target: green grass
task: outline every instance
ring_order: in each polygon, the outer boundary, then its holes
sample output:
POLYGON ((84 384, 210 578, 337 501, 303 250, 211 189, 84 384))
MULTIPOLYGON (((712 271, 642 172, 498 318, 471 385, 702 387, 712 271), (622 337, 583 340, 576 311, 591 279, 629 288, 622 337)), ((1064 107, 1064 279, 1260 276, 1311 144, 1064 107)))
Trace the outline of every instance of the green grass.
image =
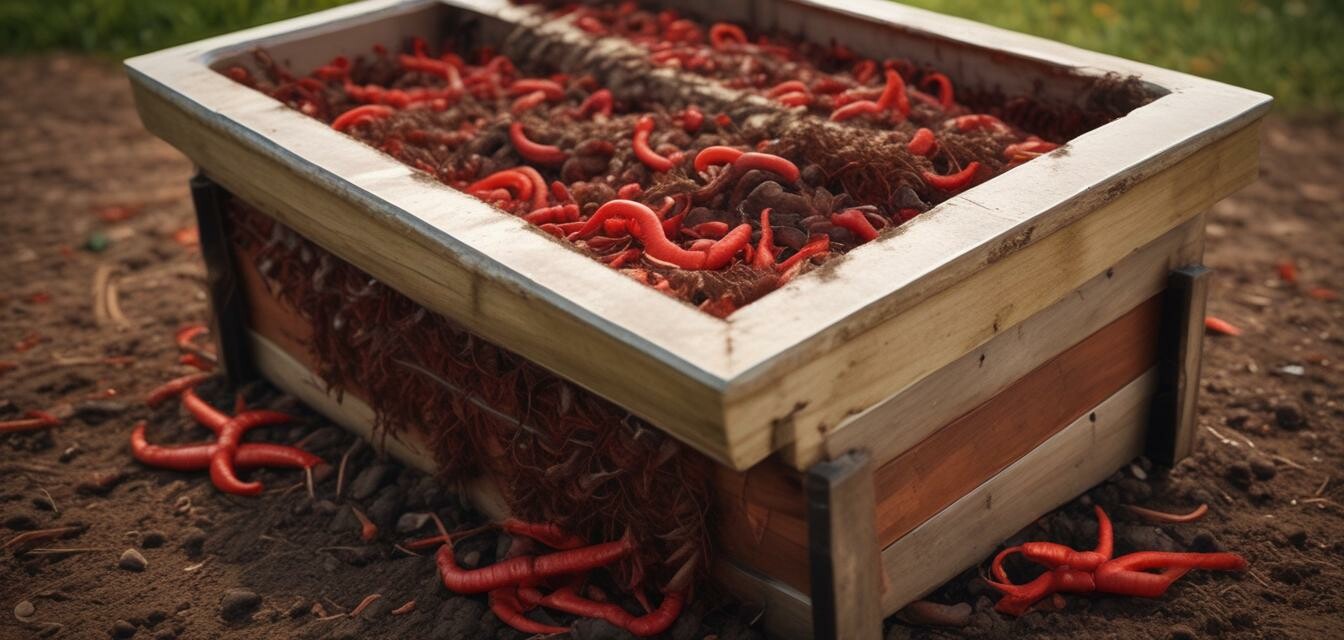
MULTIPOLYGON (((1165 67, 1179 69, 1274 95, 1285 111, 1339 113, 1344 104, 1344 1, 1324 0, 1110 0, 902 0, 907 3, 1165 67)), ((122 57, 341 4, 338 0, 0 0, 0 53, 18 53, 61 49, 122 57)))
POLYGON ((1282 111, 1338 114, 1344 106, 1344 3, 1334 0, 1114 0, 1107 2, 1088 0, 900 0, 905 3, 1160 66, 1188 72, 1274 95, 1282 111))
POLYGON ((0 52, 21 53, 52 50, 63 50, 124 57, 342 4, 340 0, 0 0, 0 52))

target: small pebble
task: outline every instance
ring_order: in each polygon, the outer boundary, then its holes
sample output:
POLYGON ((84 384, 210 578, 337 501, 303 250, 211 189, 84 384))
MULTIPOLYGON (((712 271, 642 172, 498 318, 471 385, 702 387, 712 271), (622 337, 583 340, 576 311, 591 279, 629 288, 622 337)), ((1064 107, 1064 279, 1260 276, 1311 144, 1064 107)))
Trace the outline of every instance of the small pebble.
POLYGON ((165 628, 156 631, 153 637, 156 640, 175 640, 178 636, 178 632, 172 628, 165 628))
POLYGON ((1289 544, 1300 549, 1305 549, 1309 538, 1307 531, 1299 526, 1291 528, 1285 532, 1285 538, 1289 544))
POLYGON ((1290 431, 1299 431, 1307 426, 1307 421, 1300 408, 1293 404, 1282 404, 1274 408, 1274 412, 1276 424, 1281 428, 1290 431))
POLYGON ((118 566, 125 570, 138 572, 144 571, 147 566, 147 560, 138 550, 131 548, 123 552, 118 562, 118 566))
POLYGON ((19 602, 14 609, 14 615, 21 620, 22 620, 32 617, 35 613, 35 606, 29 601, 25 600, 19 602))
POLYGON ((1199 637, 1195 630, 1188 626, 1179 624, 1170 627, 1167 637, 1170 640, 1195 640, 1199 637))
POLYGON ((136 635, 138 630, 136 626, 125 620, 118 620, 114 622, 109 634, 115 638, 130 638, 136 635))
POLYGON ((409 533, 417 531, 425 527, 430 522, 430 514, 413 512, 401 514, 396 524, 396 531, 399 533, 409 533))
POLYGON ((261 604, 262 598, 254 592, 243 589, 229 589, 222 595, 220 610, 221 616, 227 620, 238 620, 248 616, 261 604))
POLYGON ((167 539, 166 534, 161 531, 151 530, 144 533, 141 537, 140 543, 142 548, 148 549, 161 547, 166 543, 167 539))
POLYGON ((187 530, 183 536, 181 543, 181 547, 188 552, 189 555, 196 555, 200 553, 207 538, 206 532, 198 527, 194 527, 187 530))
POLYGON ((1244 461, 1236 461, 1229 465, 1226 470, 1225 474, 1228 480, 1234 485, 1243 489, 1249 488, 1253 481, 1254 474, 1249 464, 1244 461))
POLYGON ((389 473, 395 468, 391 465, 377 464, 363 469, 349 486, 349 495, 353 500, 363 501, 368 499, 376 493, 389 473))
POLYGON ((1269 480, 1275 477, 1277 470, 1272 459, 1262 456, 1255 456, 1250 459, 1249 464, 1252 471, 1255 477, 1260 480, 1269 480))

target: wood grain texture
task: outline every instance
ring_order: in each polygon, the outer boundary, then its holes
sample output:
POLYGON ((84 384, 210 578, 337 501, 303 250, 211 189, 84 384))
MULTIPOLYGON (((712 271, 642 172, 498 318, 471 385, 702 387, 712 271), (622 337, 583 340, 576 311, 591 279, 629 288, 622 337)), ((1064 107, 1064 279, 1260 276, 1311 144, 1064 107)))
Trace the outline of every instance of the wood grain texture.
POLYGON ((1156 373, 1150 370, 1026 455, 882 551, 882 563, 892 582, 883 595, 883 612, 892 612, 924 595, 994 551, 1004 539, 1056 507, 1097 484, 1142 452, 1152 396, 1156 385, 1156 373))
POLYGON ((947 425, 876 471, 878 539, 885 547, 1032 450, 1156 364, 1162 299, 1157 295, 1064 352, 1041 365, 985 403, 947 425))
MULTIPOLYGON (((801 451, 814 450, 837 425, 950 363, 1069 294, 1119 260, 1198 214, 1224 195, 1254 179, 1257 172, 1258 125, 1250 126, 1200 151, 1172 167, 1139 182, 1075 222, 1004 258, 988 258, 958 283, 919 300, 916 307, 866 309, 823 337, 796 346, 750 381, 733 381, 726 401, 729 423, 773 423, 778 443, 796 443, 801 451)), ((914 294, 903 291, 894 301, 914 294)), ((1022 237, 1035 236, 1031 226, 1022 237)))
POLYGON ((1183 265, 1197 263, 1202 259, 1204 240, 1204 215, 1199 215, 1110 267, 1061 300, 1009 330, 1001 332, 985 344, 843 424, 823 442, 824 451, 802 451, 794 444, 780 453, 795 468, 812 460, 835 456, 860 446, 869 450, 879 466, 901 454, 939 428, 981 404, 1048 359, 1065 350, 1166 288, 1169 272, 1183 265))
POLYGON ((867 453, 855 450, 833 460, 817 463, 806 475, 805 486, 808 508, 809 559, 814 637, 830 639, 876 640, 883 636, 880 598, 881 572, 874 514, 874 485, 872 464, 867 453))

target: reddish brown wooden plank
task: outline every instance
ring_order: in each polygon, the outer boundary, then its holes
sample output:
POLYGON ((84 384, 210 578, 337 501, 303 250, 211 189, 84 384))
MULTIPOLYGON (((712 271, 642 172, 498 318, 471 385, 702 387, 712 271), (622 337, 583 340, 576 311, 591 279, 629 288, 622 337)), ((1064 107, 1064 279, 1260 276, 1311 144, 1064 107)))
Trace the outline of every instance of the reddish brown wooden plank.
POLYGON ((1052 358, 992 398, 879 468, 875 474, 879 539, 884 546, 891 543, 1015 461, 1154 365, 1161 306, 1160 296, 1155 296, 1064 352, 1052 358))

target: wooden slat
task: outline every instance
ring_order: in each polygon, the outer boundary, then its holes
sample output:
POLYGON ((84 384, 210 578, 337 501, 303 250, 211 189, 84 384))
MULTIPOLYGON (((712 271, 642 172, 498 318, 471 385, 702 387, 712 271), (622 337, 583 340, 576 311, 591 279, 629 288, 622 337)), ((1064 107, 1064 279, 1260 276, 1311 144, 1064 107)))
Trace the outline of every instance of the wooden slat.
POLYGON ((248 354, 249 348, 246 326, 248 314, 246 297, 242 289, 228 235, 228 226, 224 210, 227 193, 204 174, 200 172, 189 181, 197 222, 202 257, 207 267, 206 280, 211 312, 211 336, 217 346, 218 363, 230 384, 236 387, 256 377, 256 372, 248 354))
MULTIPOLYGON (((879 543, 885 545, 898 538, 1019 458, 1155 364, 1162 297, 1159 293, 1036 367, 983 402, 946 423, 900 455, 881 465, 875 473, 879 543)), ((804 496, 798 472, 772 459, 744 473, 721 468, 716 474, 714 538, 721 552, 742 565, 756 569, 804 593, 809 593, 807 551, 809 547, 806 523, 800 508, 804 496)), ((949 385, 947 393, 958 393, 949 385)))
MULTIPOLYGON (((739 376, 730 384, 727 402, 728 422, 775 424, 778 443, 794 442, 805 457, 789 461, 797 468, 820 454, 822 442, 837 425, 939 369, 1061 299, 1126 256, 1203 211, 1226 194, 1252 181, 1257 172, 1258 124, 1247 127, 1102 202, 1085 217, 1037 241, 1031 225, 1020 236, 1035 243, 1002 259, 991 252, 956 284, 923 297, 917 287, 890 297, 891 303, 875 304, 816 338, 773 358, 754 375, 739 376)), ((750 357, 755 349, 768 348, 759 335, 746 344, 734 333, 734 357, 750 357)), ((841 261, 830 274, 833 279, 856 278, 841 261)), ((762 336, 775 333, 763 324, 762 336)))
POLYGON ((1160 385, 1155 403, 1153 424, 1149 439, 1148 454, 1155 462, 1171 466, 1190 454, 1195 443, 1198 388, 1201 368, 1205 310, 1211 271, 1203 266, 1194 265, 1175 270, 1170 274, 1159 354, 1160 385))
MULTIPOLYGON (((1204 241, 1204 215, 1200 215, 1110 267, 1061 300, 1009 330, 1001 332, 990 341, 843 425, 824 441, 826 456, 832 457, 854 448, 867 448, 879 466, 902 453, 938 429, 981 404, 1048 359, 1052 358, 1163 290, 1173 269, 1201 261, 1204 241)), ((785 450, 784 457, 801 461, 813 457, 785 450)))
POLYGON ((1150 406, 1157 374, 1150 370, 1031 452, 882 551, 882 564, 892 583, 883 595, 883 611, 890 613, 929 592, 994 551, 1004 539, 1056 507, 1097 484, 1142 452, 1150 406))
POLYGON ((881 575, 874 517, 874 491, 873 470, 869 456, 861 451, 854 451, 832 460, 819 463, 808 472, 805 483, 808 507, 809 562, 814 636, 820 640, 877 639, 882 638, 882 616, 880 610, 881 575))
POLYGON ((1161 297, 1154 297, 1063 353, 1051 359, 969 413, 942 428, 911 449, 879 468, 876 473, 878 539, 886 546, 1027 453, 1150 368, 1156 363, 1161 297))

